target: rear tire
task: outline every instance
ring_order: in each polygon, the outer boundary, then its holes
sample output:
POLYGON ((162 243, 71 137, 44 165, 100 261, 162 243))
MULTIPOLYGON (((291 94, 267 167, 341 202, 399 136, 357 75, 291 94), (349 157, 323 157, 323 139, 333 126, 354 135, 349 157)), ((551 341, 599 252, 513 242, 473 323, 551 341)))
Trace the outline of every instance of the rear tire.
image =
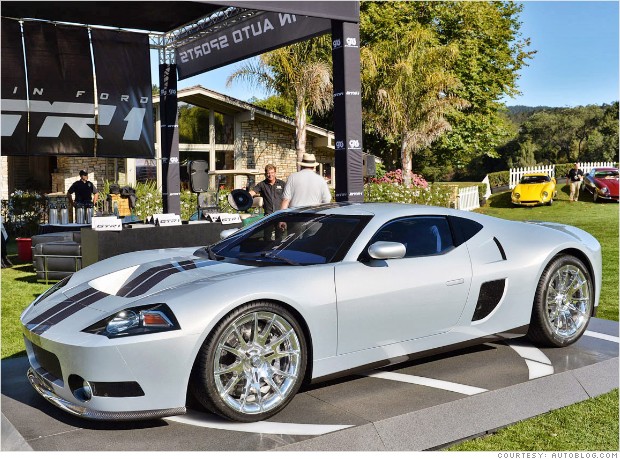
POLYGON ((543 346, 562 347, 572 344, 580 338, 587 328, 593 309, 593 285, 589 272, 583 263, 577 258, 571 255, 559 255, 548 264, 539 281, 535 296, 530 326, 527 337, 532 341, 543 346))
POLYGON ((240 307, 232 311, 217 325, 201 347, 195 363, 190 382, 190 391, 205 408, 230 420, 242 422, 253 422, 263 420, 279 412, 292 400, 302 383, 306 369, 308 355, 305 338, 301 327, 293 315, 281 306, 269 302, 257 301, 240 307))

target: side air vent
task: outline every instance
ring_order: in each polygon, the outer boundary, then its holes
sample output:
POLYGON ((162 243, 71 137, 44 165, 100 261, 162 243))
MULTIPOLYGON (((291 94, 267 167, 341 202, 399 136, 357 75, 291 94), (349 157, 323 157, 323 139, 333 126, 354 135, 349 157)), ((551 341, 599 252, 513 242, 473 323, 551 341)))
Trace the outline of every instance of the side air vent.
POLYGON ((477 321, 485 318, 495 309, 503 295, 505 288, 505 279, 501 279, 483 283, 481 286, 478 301, 471 321, 477 321))
POLYGON ((493 239, 499 250, 503 260, 507 260, 505 252, 503 247, 499 241, 495 236, 493 239))

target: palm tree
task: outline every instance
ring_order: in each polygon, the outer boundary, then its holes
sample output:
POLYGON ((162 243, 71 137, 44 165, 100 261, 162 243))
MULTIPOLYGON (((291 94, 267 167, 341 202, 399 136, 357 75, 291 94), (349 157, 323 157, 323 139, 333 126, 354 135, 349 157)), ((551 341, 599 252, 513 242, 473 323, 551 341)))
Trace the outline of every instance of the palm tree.
POLYGON ((261 86, 269 92, 277 93, 284 97, 295 101, 296 147, 297 158, 300 162, 305 152, 307 116, 308 113, 322 114, 329 110, 333 103, 333 88, 331 72, 331 51, 326 36, 298 43, 269 52, 260 56, 259 60, 250 60, 227 78, 227 86, 231 85, 234 80, 243 80, 257 86, 261 86))
POLYGON ((416 26, 401 37, 395 35, 392 40, 386 40, 362 49, 363 83, 364 93, 367 109, 365 116, 366 123, 384 135, 397 137, 400 141, 401 159, 404 183, 411 186, 412 157, 428 146, 451 128, 445 116, 452 111, 466 108, 469 103, 451 93, 460 83, 451 70, 456 57, 457 50, 455 46, 440 44, 431 30, 421 26, 416 26))

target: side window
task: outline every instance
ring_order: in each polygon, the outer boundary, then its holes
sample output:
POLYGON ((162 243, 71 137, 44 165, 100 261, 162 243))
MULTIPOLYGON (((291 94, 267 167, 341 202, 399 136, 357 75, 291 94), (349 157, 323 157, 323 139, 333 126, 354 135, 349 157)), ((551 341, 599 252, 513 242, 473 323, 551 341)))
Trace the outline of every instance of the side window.
POLYGON ((448 251, 454 247, 449 225, 446 218, 437 216, 424 216, 396 220, 387 224, 379 230, 371 240, 370 244, 378 241, 399 242, 406 246, 406 253, 405 257, 414 257, 434 255, 444 253, 448 251))

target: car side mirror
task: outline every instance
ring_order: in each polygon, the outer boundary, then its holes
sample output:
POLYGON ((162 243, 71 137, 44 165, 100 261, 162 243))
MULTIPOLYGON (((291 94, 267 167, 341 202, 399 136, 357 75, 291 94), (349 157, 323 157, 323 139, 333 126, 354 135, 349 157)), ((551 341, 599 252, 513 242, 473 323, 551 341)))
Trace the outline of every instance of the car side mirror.
POLYGON ((406 252, 406 248, 404 244, 396 242, 378 241, 371 245, 368 249, 368 253, 371 258, 379 260, 394 259, 399 259, 404 258, 406 252))
POLYGON ((240 229, 238 228, 232 228, 234 229, 229 229, 221 231, 220 234, 220 239, 224 239, 230 236, 235 233, 240 229))

